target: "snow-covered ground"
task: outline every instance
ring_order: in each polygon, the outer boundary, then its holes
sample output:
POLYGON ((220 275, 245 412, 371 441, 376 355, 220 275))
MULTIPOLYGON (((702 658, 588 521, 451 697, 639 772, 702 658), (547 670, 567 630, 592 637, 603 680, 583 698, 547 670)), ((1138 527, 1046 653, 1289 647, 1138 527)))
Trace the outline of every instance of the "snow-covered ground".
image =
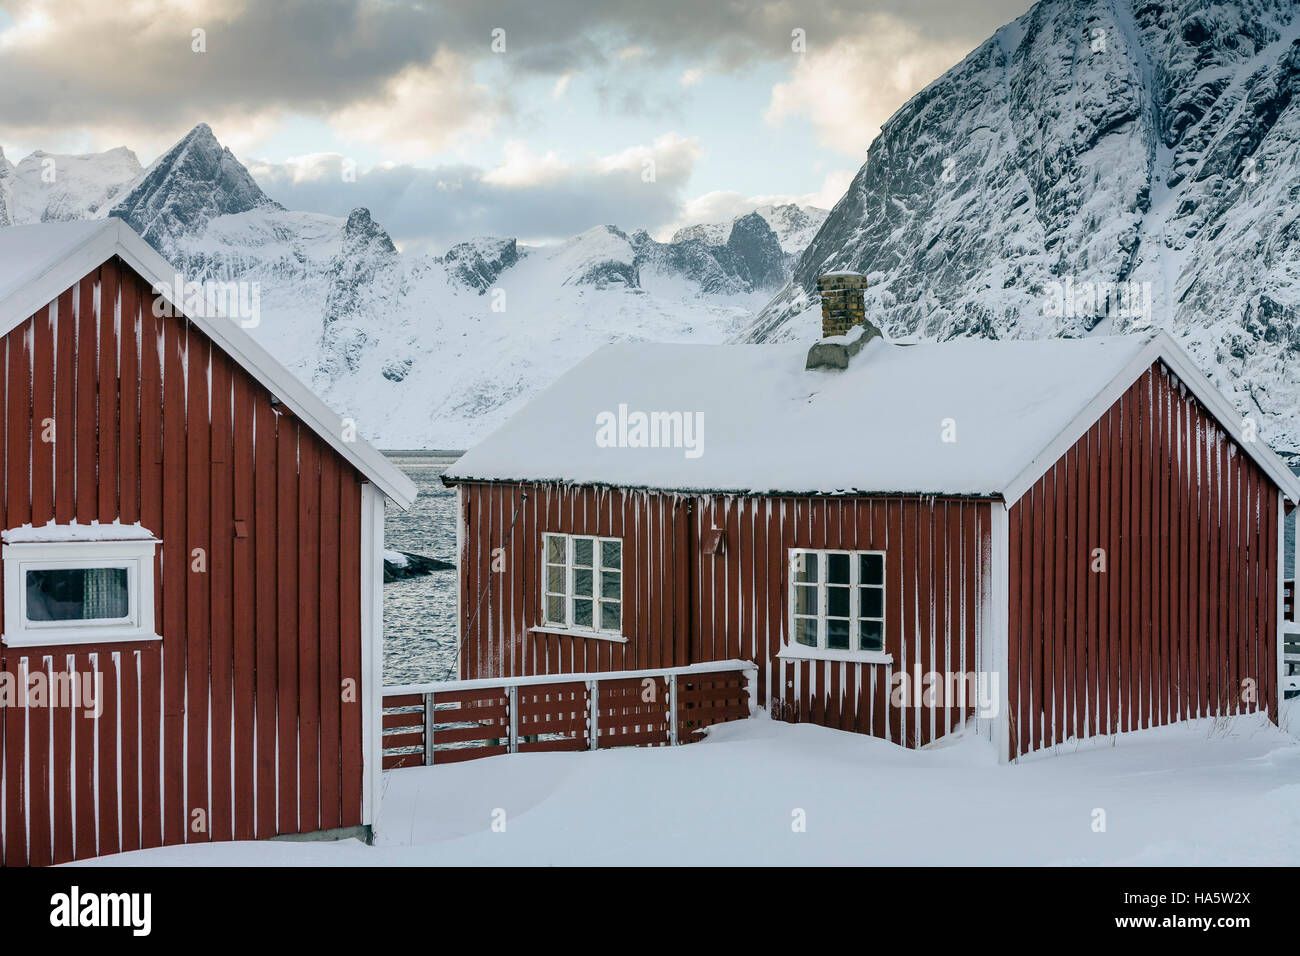
MULTIPOLYGON (((703 742, 684 747, 496 757, 439 767, 408 769, 387 774, 377 845, 271 842, 171 847, 88 861, 108 865, 855 864, 1294 865, 1300 857, 1300 741, 1255 716, 1225 721, 1201 721, 1100 740, 1000 767, 987 744, 973 738, 925 751, 905 750, 866 736, 757 718, 720 726, 703 742)), ((1288 727, 1300 725, 1300 706, 1291 700, 1288 727)))

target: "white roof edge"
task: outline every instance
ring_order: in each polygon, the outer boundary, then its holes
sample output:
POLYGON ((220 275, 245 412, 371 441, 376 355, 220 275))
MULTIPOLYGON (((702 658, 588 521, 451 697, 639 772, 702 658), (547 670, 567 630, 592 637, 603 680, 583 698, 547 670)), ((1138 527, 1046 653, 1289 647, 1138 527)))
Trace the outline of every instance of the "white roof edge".
MULTIPOLYGON (((186 314, 180 302, 173 305, 320 436, 332 448, 403 509, 409 509, 418 493, 414 483, 363 438, 347 441, 342 437, 341 418, 234 322, 186 314)), ((114 255, 118 255, 156 289, 171 291, 177 271, 123 220, 109 216, 103 225, 42 272, 33 275, 0 302, 0 336, 6 334, 55 299, 67 288, 114 255)))
POLYGON ((1240 417, 1237 411, 1191 360, 1186 351, 1165 331, 1159 330, 1151 335, 1150 341, 1120 373, 1003 489, 1003 497, 1008 508, 1018 501, 1100 418, 1156 361, 1163 361, 1202 404, 1243 451, 1250 456, 1293 503, 1300 503, 1300 476, 1296 476, 1264 441, 1243 442, 1234 424, 1240 417))

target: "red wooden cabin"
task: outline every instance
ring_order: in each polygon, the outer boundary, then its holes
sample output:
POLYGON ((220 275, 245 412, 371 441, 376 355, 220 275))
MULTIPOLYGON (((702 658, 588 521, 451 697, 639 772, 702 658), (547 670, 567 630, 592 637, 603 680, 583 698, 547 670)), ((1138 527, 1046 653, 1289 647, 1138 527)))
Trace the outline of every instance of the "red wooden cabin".
POLYGON ((383 499, 409 506, 414 487, 252 340, 236 318, 204 315, 162 258, 118 219, 0 229, 0 457, 4 632, 0 640, 0 851, 5 865, 42 864, 159 845, 325 831, 361 832, 372 822, 378 790, 383 499))
POLYGON ((1193 717, 1263 710, 1276 722, 1280 672, 1282 521, 1300 497, 1300 483, 1167 335, 896 345, 845 328, 862 320, 850 301, 813 354, 799 345, 732 346, 612 345, 595 352, 459 461, 444 477, 460 497, 461 676, 466 678, 668 666, 739 657, 757 662, 759 695, 772 714, 923 746, 964 726, 990 737, 1007 760, 1072 739, 1133 730, 1193 717))

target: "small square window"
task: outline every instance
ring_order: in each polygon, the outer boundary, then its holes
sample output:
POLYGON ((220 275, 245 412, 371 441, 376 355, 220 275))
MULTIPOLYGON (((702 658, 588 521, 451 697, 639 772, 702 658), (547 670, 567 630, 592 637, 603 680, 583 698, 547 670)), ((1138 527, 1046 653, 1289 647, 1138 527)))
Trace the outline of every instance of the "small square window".
POLYGON ((154 626, 154 570, 157 539, 141 527, 91 524, 15 528, 3 532, 4 600, 4 643, 11 646, 28 646, 158 639, 154 626))

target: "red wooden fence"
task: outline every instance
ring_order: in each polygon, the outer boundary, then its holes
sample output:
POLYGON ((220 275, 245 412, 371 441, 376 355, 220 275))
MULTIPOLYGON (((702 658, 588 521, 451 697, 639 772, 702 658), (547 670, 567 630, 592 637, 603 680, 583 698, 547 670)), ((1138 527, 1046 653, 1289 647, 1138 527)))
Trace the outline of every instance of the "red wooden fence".
POLYGON ((665 669, 445 682, 389 688, 384 695, 383 769, 455 762, 508 753, 600 749, 623 746, 659 746, 689 742, 706 726, 750 716, 757 666, 745 661, 727 661, 665 669))

